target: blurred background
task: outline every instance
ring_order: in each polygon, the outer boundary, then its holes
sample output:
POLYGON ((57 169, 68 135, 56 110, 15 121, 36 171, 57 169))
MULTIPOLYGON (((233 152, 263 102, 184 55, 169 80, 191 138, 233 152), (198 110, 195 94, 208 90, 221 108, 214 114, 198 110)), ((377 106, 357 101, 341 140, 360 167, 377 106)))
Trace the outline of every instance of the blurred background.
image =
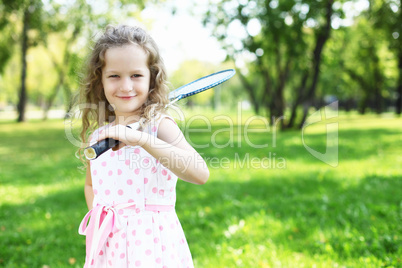
POLYGON ((177 188, 177 211, 197 267, 402 267, 402 109, 402 6, 400 0, 154 0, 0 0, 0 267, 83 267, 85 255, 85 238, 77 233, 78 225, 87 211, 83 190, 85 175, 77 168, 82 165, 74 155, 77 149, 68 138, 71 130, 76 135, 81 122, 69 118, 83 72, 83 65, 94 41, 107 24, 141 25, 149 31, 158 44, 167 67, 172 89, 219 70, 233 68, 238 71, 234 77, 220 86, 179 102, 184 114, 190 120, 179 123, 186 137, 205 159, 211 172, 210 180, 203 187, 179 181, 177 188), (328 142, 336 144, 335 164, 331 166, 312 155, 306 148, 324 156, 329 150, 328 142), (327 141, 329 123, 332 127, 333 140, 327 141), (313 114, 315 124, 302 126, 313 114))
POLYGON ((287 115, 282 127, 290 129, 302 125, 311 107, 320 107, 327 103, 339 100, 340 109, 347 111, 355 110, 362 114, 369 112, 380 114, 386 112, 401 114, 402 66, 402 48, 400 35, 402 26, 401 3, 395 0, 313 1, 297 0, 245 1, 115 1, 9 0, 2 0, 0 7, 0 111, 1 117, 13 116, 20 122, 31 115, 36 117, 61 116, 71 109, 71 100, 79 85, 82 66, 92 42, 107 24, 127 23, 141 25, 148 29, 159 44, 169 72, 172 89, 199 77, 224 68, 237 68, 238 76, 222 91, 210 91, 190 99, 188 105, 209 106, 213 108, 235 108, 239 101, 245 101, 254 112, 269 117, 287 115))

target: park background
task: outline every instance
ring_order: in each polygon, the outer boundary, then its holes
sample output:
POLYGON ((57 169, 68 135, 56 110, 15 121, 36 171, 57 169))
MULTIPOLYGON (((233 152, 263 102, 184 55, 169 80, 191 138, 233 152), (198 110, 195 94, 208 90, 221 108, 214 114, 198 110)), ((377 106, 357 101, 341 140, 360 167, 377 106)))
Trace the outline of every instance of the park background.
POLYGON ((107 24, 141 24, 149 30, 159 45, 168 69, 172 89, 212 72, 230 68, 238 70, 236 76, 223 85, 179 103, 185 117, 179 124, 185 134, 198 149, 210 165, 211 179, 202 187, 179 181, 177 191, 178 201, 176 209, 188 239, 196 267, 402 267, 402 156, 402 121, 400 117, 402 89, 402 1, 391 0, 321 1, 298 0, 224 1, 123 1, 1 0, 0 8, 0 267, 82 267, 85 255, 85 239, 77 234, 78 225, 86 210, 83 191, 84 175, 79 170, 80 162, 73 156, 77 148, 68 140, 67 133, 77 133, 80 123, 70 116, 77 113, 72 105, 83 71, 82 67, 92 41, 107 24), (311 154, 307 147, 324 155, 328 150, 328 124, 336 125, 336 161, 329 164, 311 154), (330 109, 332 117, 324 117, 330 109))

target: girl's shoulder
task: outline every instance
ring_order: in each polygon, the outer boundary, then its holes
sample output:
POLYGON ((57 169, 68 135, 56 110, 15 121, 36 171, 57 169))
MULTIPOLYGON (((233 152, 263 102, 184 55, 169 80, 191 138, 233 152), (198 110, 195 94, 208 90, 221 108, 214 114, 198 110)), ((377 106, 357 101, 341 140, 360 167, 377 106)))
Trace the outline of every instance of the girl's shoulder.
POLYGON ((164 113, 159 113, 161 114, 158 114, 154 120, 155 120, 155 124, 159 125, 161 121, 162 122, 165 118, 166 119, 173 121, 175 123, 176 123, 174 118, 168 114, 164 113))
POLYGON ((167 114, 163 113, 158 113, 157 115, 153 117, 147 125, 147 126, 145 131, 156 136, 161 125, 161 122, 165 120, 167 120, 177 125, 176 122, 173 117, 167 114))
POLYGON ((159 128, 161 124, 161 122, 166 121, 164 122, 168 121, 173 122, 176 126, 177 124, 174 118, 168 114, 162 113, 161 113, 156 116, 158 117, 155 117, 154 122, 154 126, 157 128, 159 128))

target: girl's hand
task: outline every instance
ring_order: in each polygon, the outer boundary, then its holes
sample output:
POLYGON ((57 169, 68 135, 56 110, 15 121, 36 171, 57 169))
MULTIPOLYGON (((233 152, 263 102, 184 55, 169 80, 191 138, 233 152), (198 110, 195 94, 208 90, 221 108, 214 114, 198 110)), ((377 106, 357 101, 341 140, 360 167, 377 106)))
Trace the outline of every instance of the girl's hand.
POLYGON ((145 133, 129 128, 123 125, 117 125, 108 128, 103 131, 103 132, 98 135, 97 141, 99 141, 108 138, 113 138, 111 139, 119 140, 121 143, 113 148, 114 151, 119 149, 127 145, 134 146, 141 145, 140 143, 141 137, 145 135, 145 133))

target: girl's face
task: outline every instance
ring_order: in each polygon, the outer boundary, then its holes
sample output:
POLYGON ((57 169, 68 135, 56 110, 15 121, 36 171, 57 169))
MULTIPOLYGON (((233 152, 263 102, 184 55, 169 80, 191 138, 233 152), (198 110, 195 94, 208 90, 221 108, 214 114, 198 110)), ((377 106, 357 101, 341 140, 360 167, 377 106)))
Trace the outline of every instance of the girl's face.
POLYGON ((126 117, 130 116, 139 115, 140 109, 147 99, 150 85, 150 71, 147 64, 148 56, 144 50, 138 45, 131 44, 120 47, 109 48, 105 53, 105 65, 102 70, 102 81, 104 92, 109 103, 114 106, 116 116, 122 116, 126 117))

